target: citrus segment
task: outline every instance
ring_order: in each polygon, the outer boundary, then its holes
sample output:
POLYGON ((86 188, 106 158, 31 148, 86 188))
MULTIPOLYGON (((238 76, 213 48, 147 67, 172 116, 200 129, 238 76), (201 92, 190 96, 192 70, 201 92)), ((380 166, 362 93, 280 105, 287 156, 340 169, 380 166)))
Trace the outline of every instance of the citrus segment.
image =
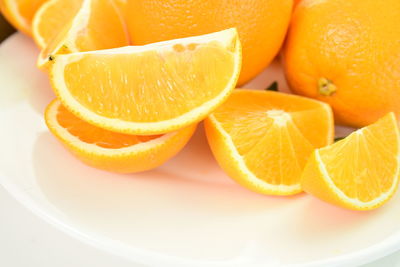
MULTIPOLYGON (((70 15, 73 20, 68 20, 68 14, 63 18, 63 22, 57 22, 65 24, 56 35, 51 37, 45 48, 41 52, 39 56, 38 63, 38 68, 46 68, 54 56, 58 54, 62 54, 113 48, 129 45, 129 40, 121 14, 112 0, 82 0, 80 6, 78 2, 74 2, 78 7, 77 13, 70 15)), ((59 1, 54 8, 60 8, 60 5, 64 5, 63 0, 59 1)), ((77 8, 71 4, 70 8, 68 12, 72 12, 77 8)))
POLYGON ((143 46, 134 46, 115 49, 55 56, 51 71, 51 80, 56 93, 66 107, 79 117, 97 126, 114 131, 133 134, 158 134, 176 130, 197 122, 204 118, 227 98, 235 86, 240 70, 240 45, 236 30, 231 29, 220 32, 202 36, 175 40, 143 46))
POLYGON ((333 142, 333 122, 332 113, 329 106, 320 102, 296 96, 267 91, 247 90, 236 90, 229 99, 206 119, 205 128, 210 146, 217 160, 223 169, 236 181, 254 191, 266 194, 283 195, 288 195, 301 192, 300 176, 309 156, 316 147, 322 147, 333 142))
POLYGON ((82 4, 83 0, 50 0, 39 8, 32 22, 32 31, 35 41, 40 48, 45 48, 46 46, 60 31, 77 13, 82 4))
POLYGON ((162 135, 146 136, 139 136, 116 133, 101 129, 85 122, 75 116, 62 106, 60 100, 55 100, 50 104, 46 110, 45 117, 47 125, 50 130, 63 144, 63 145, 82 161, 91 166, 109 171, 124 173, 137 172, 152 169, 162 164, 172 157, 182 149, 188 141, 197 127, 194 125, 178 131, 162 135))
MULTIPOLYGON (((114 1, 116 5, 117 9, 125 22, 126 22, 127 18, 127 10, 128 0, 114 0, 114 1)), ((128 27, 126 25, 127 29, 126 29, 128 32, 128 27)))
POLYGON ((367 210, 379 207, 391 197, 397 188, 400 172, 400 148, 398 124, 393 113, 390 113, 373 124, 357 131, 353 133, 344 139, 330 146, 316 150, 313 154, 306 166, 302 178, 302 186, 305 191, 323 200, 346 208, 358 210, 367 210))
POLYGON ((29 35, 31 34, 31 23, 34 16, 36 12, 42 4, 48 0, 0 0, 0 8, 1 12, 12 25, 19 30, 29 35))

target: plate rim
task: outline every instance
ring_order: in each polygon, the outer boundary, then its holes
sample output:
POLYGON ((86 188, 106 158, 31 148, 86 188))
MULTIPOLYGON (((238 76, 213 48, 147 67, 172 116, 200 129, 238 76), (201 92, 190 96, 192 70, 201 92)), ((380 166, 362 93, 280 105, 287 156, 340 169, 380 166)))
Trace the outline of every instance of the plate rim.
MULTIPOLYGON (((260 266, 261 263, 256 262, 252 263, 226 260, 201 261, 188 258, 170 256, 164 253, 151 251, 125 245, 107 238, 101 238, 98 234, 90 235, 65 222, 53 215, 49 214, 32 198, 25 192, 9 181, 5 174, 0 169, 0 185, 19 203, 31 213, 56 229, 76 239, 85 244, 95 248, 108 254, 123 258, 134 263, 170 266, 240 266, 244 263, 248 266, 260 266), (111 246, 122 248, 120 249, 112 249, 111 246), (96 239, 95 235, 99 236, 96 239)), ((326 258, 326 259, 307 262, 303 263, 289 264, 289 266, 298 267, 331 266, 349 266, 366 264, 386 256, 400 250, 400 228, 399 231, 375 244, 356 251, 326 258)), ((0 44, 0 49, 7 43, 18 36, 24 34, 16 32, 11 35, 0 44)), ((282 264, 278 263, 273 266, 282 266, 282 264)))
MULTIPOLYGON (((261 263, 223 261, 222 260, 204 261, 194 260, 194 259, 170 256, 164 253, 150 251, 124 245, 107 238, 97 238, 78 229, 64 222, 55 216, 49 214, 42 208, 28 194, 21 191, 16 186, 9 182, 4 174, 0 171, 0 185, 19 203, 33 214, 56 229, 88 245, 111 255, 123 258, 133 263, 158 265, 162 264, 165 266, 204 266, 209 267, 216 266, 240 266, 244 263, 248 266, 260 266, 261 263), (111 249, 111 246, 117 246, 125 249, 111 249), (105 241, 111 243, 112 245, 105 244, 105 241)), ((286 266, 301 267, 332 266, 350 266, 366 264, 386 256, 400 250, 400 230, 393 235, 373 245, 353 252, 331 257, 321 260, 286 265, 286 266)), ((284 266, 278 263, 271 266, 284 266)))

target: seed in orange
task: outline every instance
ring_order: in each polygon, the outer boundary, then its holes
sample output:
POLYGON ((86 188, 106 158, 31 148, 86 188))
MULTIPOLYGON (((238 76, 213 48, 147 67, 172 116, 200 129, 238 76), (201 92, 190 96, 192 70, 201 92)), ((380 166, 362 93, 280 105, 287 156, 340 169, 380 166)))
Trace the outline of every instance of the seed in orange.
POLYGON ((344 139, 330 146, 315 150, 308 162, 303 173, 301 181, 302 186, 305 191, 327 202, 350 209, 359 210, 368 210, 376 208, 382 205, 392 197, 398 186, 400 171, 400 144, 398 124, 393 113, 390 113, 373 124, 353 133, 344 139))
POLYGON ((107 131, 91 125, 75 116, 62 106, 60 100, 55 100, 46 108, 45 117, 48 128, 59 141, 80 160, 91 166, 109 171, 123 173, 139 172, 151 169, 161 165, 180 151, 189 140, 196 128, 195 124, 181 130, 161 135, 147 136, 128 135, 107 131))
POLYGON ((243 84, 253 78, 268 65, 278 53, 286 34, 292 11, 293 0, 258 0, 246 1, 238 0, 234 1, 226 0, 193 0, 189 1, 185 0, 128 0, 126 18, 133 45, 141 45, 178 38, 193 36, 222 30, 233 27, 237 27, 243 48, 243 66, 238 83, 243 84))
POLYGON ((36 12, 42 4, 48 0, 0 0, 0 8, 1 12, 12 25, 19 30, 29 35, 31 34, 31 26, 32 20, 36 12))
POLYGON ((284 56, 286 77, 292 89, 295 93, 320 100, 329 103, 333 109, 336 121, 341 124, 361 127, 372 123, 389 112, 394 111, 398 117, 400 113, 400 25, 400 0, 379 1, 373 0, 354 1, 342 0, 317 1, 313 0, 302 0, 294 12, 284 51, 284 56))
POLYGON ((143 135, 158 134, 177 130, 200 121, 227 99, 235 86, 240 72, 241 55, 240 44, 236 29, 230 29, 221 32, 195 37, 174 40, 142 46, 132 46, 121 48, 55 56, 50 72, 51 81, 54 89, 65 107, 79 117, 99 127, 118 132, 143 135))
POLYGON ((49 15, 49 13, 56 13, 66 5, 65 0, 53 0, 44 7, 35 19, 35 37, 38 43, 46 46, 41 52, 38 61, 39 68, 47 68, 54 55, 120 47, 125 46, 129 44, 129 39, 122 16, 115 4, 112 0, 83 0, 79 1, 75 0, 71 1, 69 7, 64 10, 65 15, 61 17, 57 15, 49 15), (54 27, 60 27, 55 30, 54 27), (58 33, 54 36, 55 31, 58 33))
POLYGON ((228 100, 205 120, 205 126, 208 142, 217 161, 227 174, 240 184, 254 191, 265 194, 278 195, 291 195, 301 192, 300 177, 308 158, 315 148, 323 147, 332 143, 334 134, 333 115, 329 106, 321 102, 293 95, 268 91, 246 90, 235 90, 228 100))

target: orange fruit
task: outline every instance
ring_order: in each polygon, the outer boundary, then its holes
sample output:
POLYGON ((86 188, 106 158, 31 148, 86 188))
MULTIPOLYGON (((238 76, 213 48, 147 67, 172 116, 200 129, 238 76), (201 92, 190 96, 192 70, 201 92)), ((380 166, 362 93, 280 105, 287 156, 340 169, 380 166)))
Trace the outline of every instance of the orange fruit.
POLYGON ((302 175, 301 182, 303 189, 307 192, 325 201, 345 208, 357 210, 368 210, 376 208, 382 205, 392 197, 398 186, 400 171, 400 145, 398 124, 395 117, 394 113, 390 113, 373 124, 353 133, 344 139, 330 146, 315 150, 308 162, 302 175))
POLYGON ((126 15, 128 0, 114 0, 117 7, 120 13, 124 19, 125 22, 126 19, 126 15))
POLYGON ((114 0, 119 7, 120 8, 123 10, 127 7, 127 4, 128 0, 114 0))
POLYGON ((45 114, 46 123, 51 132, 61 143, 79 159, 85 163, 91 166, 113 172, 126 173, 145 171, 156 167, 162 164, 179 152, 189 140, 196 128, 195 124, 181 130, 161 135, 145 136, 129 135, 111 132, 91 125, 75 116, 62 106, 60 100, 54 100, 47 108, 45 114))
POLYGON ((243 49, 243 58, 242 71, 238 83, 243 84, 254 77, 272 61, 279 51, 285 36, 292 12, 293 0, 217 0, 212 1, 208 0, 167 0, 163 1, 149 0, 128 0, 127 13, 127 22, 133 45, 142 45, 167 40, 209 33, 214 31, 218 31, 235 26, 238 30, 243 49))
POLYGON ((38 61, 38 66, 43 69, 48 66, 54 55, 103 49, 114 48, 129 45, 129 40, 122 17, 113 0, 84 0, 80 1, 76 0, 71 1, 67 6, 64 0, 54 0, 44 7, 35 19, 35 36, 38 43, 47 45, 41 52, 38 61), (57 34, 54 37, 54 27, 60 27, 56 30, 57 34))
POLYGON ((31 23, 34 15, 41 5, 48 0, 0 0, 0 10, 6 19, 17 29, 29 35, 31 34, 31 23))
POLYGON ((236 29, 229 29, 221 32, 205 35, 156 43, 144 46, 132 46, 121 48, 55 56, 50 70, 51 82, 56 93, 64 105, 77 116, 101 128, 124 133, 144 135, 157 134, 174 131, 200 121, 222 103, 231 93, 236 83, 240 72, 241 54, 240 43, 236 29))
MULTIPOLYGON (((34 17, 32 24, 32 29, 34 38, 39 47, 44 48, 58 34, 61 29, 73 19, 77 14, 84 2, 84 0, 50 0, 41 6, 34 17)), ((112 13, 118 12, 123 21, 122 9, 126 3, 120 0, 113 2, 113 0, 108 0, 102 4, 100 0, 91 0, 92 2, 99 1, 99 5, 98 8, 111 8, 112 13)), ((118 22, 115 27, 121 27, 118 22)), ((110 46, 105 48, 111 48, 110 46)))
POLYGON ((294 6, 295 6, 301 2, 303 0, 294 0, 294 6))
POLYGON ((55 37, 66 24, 70 22, 79 10, 84 0, 49 0, 39 8, 34 17, 32 23, 32 33, 35 41, 40 48, 45 48, 48 43, 55 37))
POLYGON ((208 142, 217 161, 227 174, 240 184, 256 192, 274 195, 291 195, 301 192, 300 177, 308 158, 315 148, 323 147, 332 143, 334 134, 333 116, 330 108, 327 104, 298 96, 269 91, 247 90, 235 90, 228 100, 205 120, 205 128, 208 142))
POLYGON ((327 102, 332 106, 337 121, 341 124, 359 127, 370 124, 391 111, 400 116, 400 41, 400 1, 396 0, 381 1, 371 0, 358 1, 340 0, 319 1, 303 0, 294 12, 284 51, 285 72, 289 85, 295 93, 327 102))

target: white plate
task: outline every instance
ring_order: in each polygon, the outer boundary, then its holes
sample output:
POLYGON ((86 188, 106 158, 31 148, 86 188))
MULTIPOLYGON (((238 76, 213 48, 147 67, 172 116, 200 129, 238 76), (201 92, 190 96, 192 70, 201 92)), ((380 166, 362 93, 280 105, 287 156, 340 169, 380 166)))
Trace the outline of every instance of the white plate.
MULTIPOLYGON (((176 157, 156 170, 134 175, 117 175, 101 171, 85 166, 68 153, 47 130, 42 115, 44 108, 54 98, 45 75, 35 68, 35 62, 38 51, 28 38, 17 33, 0 46, 0 138, 2 142, 0 157, 0 182, 13 196, 36 214, 57 227, 83 241, 114 254, 145 264, 161 266, 267 266, 293 265, 322 266, 341 266, 362 264, 400 249, 400 200, 398 196, 380 209, 370 212, 353 212, 334 207, 305 194, 287 198, 265 196, 250 192, 233 183, 219 168, 210 153, 201 128, 188 146, 176 157)), ((246 87, 261 88, 278 79, 281 87, 285 86, 275 62, 272 67, 246 87)))

